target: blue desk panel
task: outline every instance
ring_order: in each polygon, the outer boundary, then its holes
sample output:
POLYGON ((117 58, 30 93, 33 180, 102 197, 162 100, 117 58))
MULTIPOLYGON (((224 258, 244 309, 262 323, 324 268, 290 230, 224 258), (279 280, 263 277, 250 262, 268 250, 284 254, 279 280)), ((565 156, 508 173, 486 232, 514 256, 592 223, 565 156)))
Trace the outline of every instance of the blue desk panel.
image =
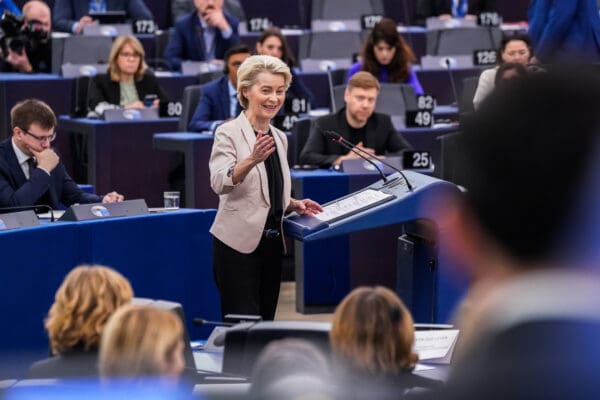
MULTIPOLYGON (((330 310, 353 288, 364 285, 383 285, 395 290, 398 279, 397 263, 399 254, 398 237, 405 232, 404 223, 424 219, 432 219, 433 215, 422 207, 424 203, 436 198, 438 193, 455 190, 454 185, 433 178, 407 171, 409 177, 415 186, 414 192, 373 209, 344 219, 321 230, 309 231, 305 234, 297 232, 292 224, 284 223, 287 233, 300 241, 295 241, 296 305, 299 312, 320 312, 330 310)), ((415 258, 415 280, 410 280, 412 311, 417 322, 447 322, 454 306, 464 291, 465 278, 457 276, 457 268, 447 259, 442 235, 436 235, 436 262, 432 271, 425 273, 430 267, 427 263, 428 259, 415 258), (411 294, 415 293, 415 302, 411 294)), ((357 191, 377 181, 378 175, 355 175, 317 170, 292 173, 294 195, 298 198, 309 197, 324 203, 357 191)))
MULTIPOLYGON (((33 354, 38 358, 47 354, 48 342, 43 321, 54 299, 54 295, 66 274, 75 266, 82 263, 98 263, 108 265, 118 270, 131 281, 135 296, 176 301, 182 303, 188 322, 194 317, 201 317, 212 320, 220 319, 220 309, 217 291, 213 280, 211 250, 211 236, 208 231, 216 214, 216 210, 180 210, 175 212, 83 222, 60 222, 29 228, 0 232, 0 251, 2 258, 3 277, 0 281, 0 311, 5 322, 0 330, 0 353, 17 353, 27 358, 33 354)), ((191 338, 206 337, 209 331, 193 327, 188 323, 191 338)))
POLYGON ((170 189, 169 182, 169 174, 177 167, 179 160, 176 154, 170 154, 152 149, 152 137, 155 132, 175 131, 178 122, 178 118, 162 118, 154 120, 124 121, 112 122, 80 118, 74 119, 62 115, 59 119, 59 129, 62 135, 70 137, 70 143, 79 143, 79 150, 70 147, 74 166, 72 173, 75 180, 94 185, 97 193, 101 194, 116 190, 128 199, 143 198, 150 207, 158 207, 163 205, 163 192, 170 189))

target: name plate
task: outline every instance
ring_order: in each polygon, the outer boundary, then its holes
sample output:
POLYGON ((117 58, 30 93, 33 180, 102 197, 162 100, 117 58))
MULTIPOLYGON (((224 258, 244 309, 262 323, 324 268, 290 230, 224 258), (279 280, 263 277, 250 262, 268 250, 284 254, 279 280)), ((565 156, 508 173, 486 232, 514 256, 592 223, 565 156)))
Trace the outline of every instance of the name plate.
POLYGON ((159 118, 159 109, 157 108, 126 109, 108 109, 104 111, 103 115, 103 119, 107 121, 123 121, 146 120, 151 120, 159 118))
POLYGON ((149 210, 144 199, 136 199, 119 202, 102 204, 104 203, 81 204, 70 206, 59 220, 62 221, 80 221, 111 218, 116 217, 142 215, 149 214, 149 210))
POLYGON ((35 226, 39 225, 39 220, 34 211, 32 209, 27 211, 23 211, 4 214, 0 214, 0 231, 13 229, 25 227, 35 226))
POLYGON ((449 364, 458 338, 459 330, 453 329, 447 330, 437 330, 415 331, 415 341, 414 350, 418 355, 420 361, 424 361, 428 363, 449 364))

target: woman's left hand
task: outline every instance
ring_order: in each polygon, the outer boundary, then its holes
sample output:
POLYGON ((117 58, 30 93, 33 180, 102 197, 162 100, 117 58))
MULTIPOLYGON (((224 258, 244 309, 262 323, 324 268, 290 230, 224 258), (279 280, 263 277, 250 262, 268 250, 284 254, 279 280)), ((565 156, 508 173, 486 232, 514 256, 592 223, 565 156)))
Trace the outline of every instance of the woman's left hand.
POLYGON ((294 212, 294 211, 300 215, 313 215, 322 212, 323 210, 322 206, 316 202, 310 199, 304 199, 300 200, 292 199, 287 211, 294 212))

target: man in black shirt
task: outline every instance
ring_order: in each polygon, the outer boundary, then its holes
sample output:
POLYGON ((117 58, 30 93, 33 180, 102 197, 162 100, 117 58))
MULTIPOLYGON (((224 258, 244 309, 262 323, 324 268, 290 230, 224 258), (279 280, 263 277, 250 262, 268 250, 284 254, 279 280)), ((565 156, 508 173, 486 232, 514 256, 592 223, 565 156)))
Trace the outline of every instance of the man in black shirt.
POLYGON ((387 155, 399 155, 403 150, 411 148, 410 144, 394 129, 389 115, 374 112, 380 85, 376 78, 367 72, 361 71, 352 76, 348 83, 344 96, 345 106, 337 112, 315 120, 311 127, 311 131, 300 156, 300 163, 315 165, 325 168, 338 165, 344 160, 360 158, 354 153, 350 152, 341 145, 326 138, 323 134, 323 130, 329 130, 334 131, 353 144, 368 153, 380 156, 387 155))

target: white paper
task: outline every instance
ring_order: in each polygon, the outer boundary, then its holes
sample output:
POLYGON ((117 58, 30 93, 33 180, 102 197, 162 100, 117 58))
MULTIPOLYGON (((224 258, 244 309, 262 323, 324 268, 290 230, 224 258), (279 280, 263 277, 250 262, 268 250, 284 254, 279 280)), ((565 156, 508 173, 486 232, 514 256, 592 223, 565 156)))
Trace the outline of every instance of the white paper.
POLYGON ((368 206, 376 203, 387 198, 392 197, 392 195, 384 193, 380 191, 372 189, 366 189, 346 198, 334 202, 324 207, 324 211, 314 216, 323 222, 328 222, 337 218, 354 212, 368 206))
POLYGON ((454 329, 450 330, 435 330, 415 331, 415 343, 414 350, 419 356, 419 361, 425 361, 429 363, 434 363, 449 364, 451 359, 458 336, 459 330, 454 329))

